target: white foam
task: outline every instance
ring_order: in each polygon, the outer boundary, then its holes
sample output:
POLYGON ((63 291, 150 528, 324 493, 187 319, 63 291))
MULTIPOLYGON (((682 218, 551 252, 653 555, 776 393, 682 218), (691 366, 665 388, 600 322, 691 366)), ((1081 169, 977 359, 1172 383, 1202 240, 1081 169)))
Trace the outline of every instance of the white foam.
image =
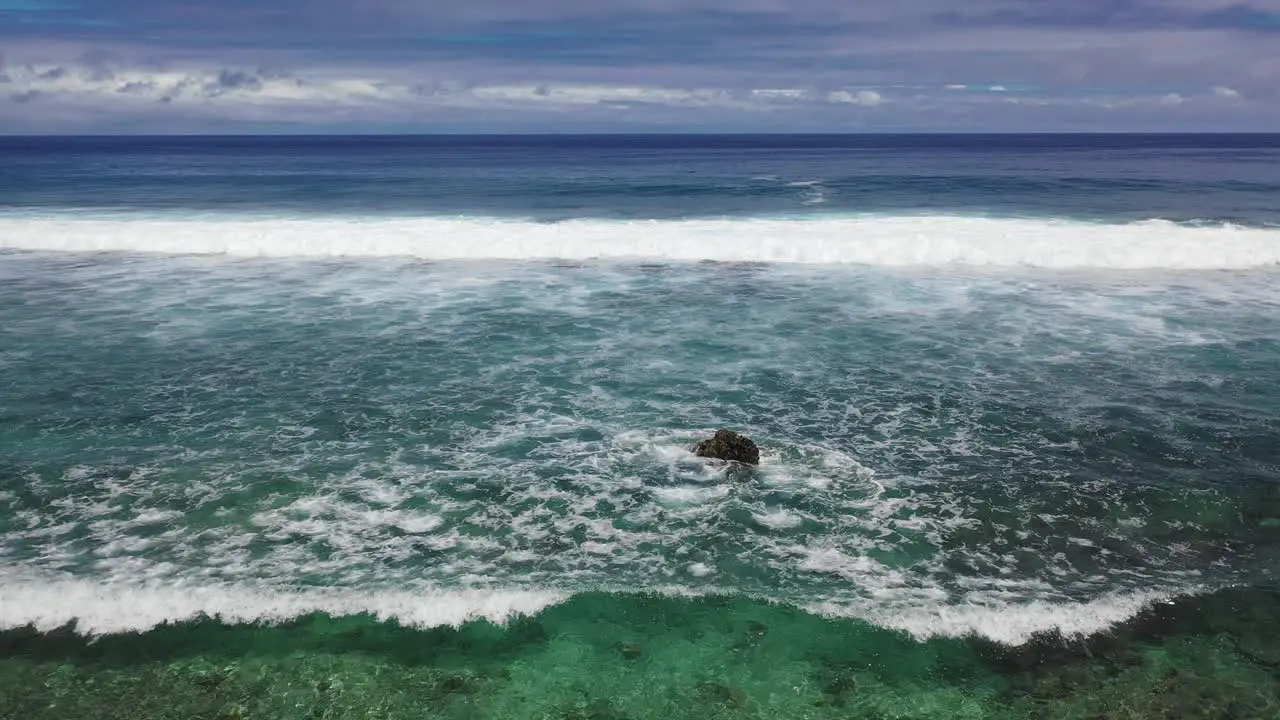
POLYGON ((38 631, 50 631, 75 620, 77 632, 92 636, 133 631, 144 631, 165 623, 188 621, 203 615, 228 623, 278 623, 313 612, 323 612, 335 617, 368 613, 383 621, 394 619, 404 626, 422 628, 459 625, 481 619, 501 624, 517 616, 534 614, 567 598, 562 592, 532 590, 436 590, 381 592, 331 589, 285 590, 237 585, 138 585, 67 578, 34 580, 0 577, 0 630, 33 625, 38 631))
MULTIPOLYGON (((1151 591, 1125 594, 1111 594, 1086 602, 1055 602, 1040 600, 1025 602, 1000 601, 974 602, 962 604, 931 604, 913 607, 870 606, 864 603, 843 604, 835 602, 818 603, 807 606, 806 610, 825 616, 861 619, 879 626, 904 631, 921 641, 936 637, 962 637, 977 635, 1008 645, 1024 644, 1037 633, 1056 630, 1066 637, 1088 636, 1105 630, 1132 617, 1148 605, 1168 600, 1174 594, 1151 591)), ((1178 591, 1179 596, 1191 591, 1178 591)))
POLYGON ((0 248, 77 252, 109 251, 181 254, 220 254, 257 257, 407 256, 430 259, 540 259, 651 258, 684 261, 703 260, 796 263, 841 263, 902 266, 947 265, 1202 269, 1236 269, 1280 264, 1280 230, 1231 226, 1193 227, 1157 220, 1120 224, 1098 224, 1072 221, 945 216, 857 217, 799 219, 650 220, 640 221, 581 220, 552 223, 489 219, 160 219, 0 218, 0 248))
POLYGON ((679 486, 666 488, 660 487, 651 490, 657 501, 665 505, 676 506, 699 505, 722 498, 732 490, 727 486, 698 487, 692 486, 679 486))
POLYGON ((442 517, 431 515, 406 515, 397 521, 397 526, 405 532, 412 534, 427 533, 438 529, 444 522, 442 517))
POLYGON ((752 517, 759 524, 772 529, 787 529, 797 527, 803 522, 803 518, 797 513, 780 508, 764 512, 753 513, 752 517))
MULTIPOLYGON (((480 619, 503 625, 514 617, 531 616, 570 598, 572 593, 551 590, 427 589, 416 591, 369 591, 342 589, 289 589, 226 584, 219 585, 101 582, 70 577, 22 576, 0 575, 0 630, 31 626, 44 633, 74 622, 77 632, 89 636, 146 631, 164 624, 187 621, 206 616, 228 624, 285 622, 310 613, 323 612, 335 617, 365 614, 413 628, 454 627, 480 619)), ((1028 641, 1036 633, 1057 629, 1067 637, 1095 634, 1130 618, 1150 604, 1165 601, 1176 593, 1150 592, 1108 595, 1088 602, 1012 601, 986 597, 966 604, 953 605, 927 591, 912 599, 900 593, 890 602, 864 599, 846 602, 833 601, 809 604, 802 609, 827 617, 856 618, 886 628, 901 630, 922 641, 936 637, 966 637, 974 634, 1014 646, 1028 641)), ((652 588, 662 594, 695 597, 707 594, 687 588, 652 588)), ((698 579, 715 573, 705 563, 692 563, 685 570, 698 579)))
POLYGON ((710 575, 714 572, 711 567, 710 567, 704 563, 698 562, 688 565, 687 570, 691 576, 702 578, 710 575))

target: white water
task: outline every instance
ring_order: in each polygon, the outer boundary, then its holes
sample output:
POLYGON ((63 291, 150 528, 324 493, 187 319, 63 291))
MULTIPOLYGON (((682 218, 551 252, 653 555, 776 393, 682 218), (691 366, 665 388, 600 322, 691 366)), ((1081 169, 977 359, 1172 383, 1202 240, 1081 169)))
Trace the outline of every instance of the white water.
POLYGON ((0 248, 43 251, 214 254, 255 257, 352 257, 403 256, 430 259, 549 259, 642 258, 684 261, 771 262, 829 264, 1018 266, 1137 269, 1239 269, 1280 264, 1280 229, 1243 228, 1234 226, 1188 227, 1160 220, 1108 225, 1071 221, 942 216, 856 217, 794 220, 762 219, 647 221, 582 220, 546 223, 483 219, 206 219, 124 218, 118 219, 0 218, 0 248))
POLYGON ((0 630, 28 626, 47 632, 75 620, 77 631, 88 636, 147 630, 162 624, 192 620, 203 615, 228 623, 280 622, 319 611, 336 617, 368 613, 383 621, 394 619, 408 627, 456 626, 480 619, 501 624, 516 616, 534 614, 565 599, 567 595, 553 591, 521 590, 448 590, 381 592, 335 589, 284 590, 240 585, 133 585, 111 582, 102 583, 73 578, 17 579, 0 575, 0 630))
MULTIPOLYGON (((189 621, 205 615, 225 623, 278 623, 319 611, 335 617, 365 614, 413 628, 454 627, 481 619, 501 625, 516 617, 534 615, 571 597, 571 593, 547 589, 379 591, 336 589, 292 590, 242 585, 143 585, 93 581, 69 577, 21 578, 0 575, 0 630, 30 626, 45 633, 75 621, 77 633, 89 636, 146 631, 163 624, 189 621)), ((1038 632, 1058 629, 1067 637, 1101 632, 1168 596, 1150 592, 1106 596, 1087 602, 1045 602, 907 606, 823 603, 804 608, 822 616, 860 619, 883 627, 905 631, 920 641, 935 637, 963 637, 976 634, 1011 646, 1025 642, 1038 632)), ((681 592, 676 594, 697 597, 696 593, 681 592)))
MULTIPOLYGON (((883 627, 905 631, 920 642, 936 637, 962 638, 975 634, 1010 646, 1025 643, 1037 633, 1056 630, 1066 637, 1087 636, 1101 632, 1134 616, 1148 605, 1168 600, 1176 593, 1145 592, 1107 595, 1085 602, 1060 602, 1034 601, 1023 603, 993 602, 927 606, 908 608, 884 608, 848 606, 837 603, 822 603, 805 607, 808 611, 828 617, 853 617, 883 627)), ((1176 595, 1195 594, 1195 590, 1183 590, 1176 595)))

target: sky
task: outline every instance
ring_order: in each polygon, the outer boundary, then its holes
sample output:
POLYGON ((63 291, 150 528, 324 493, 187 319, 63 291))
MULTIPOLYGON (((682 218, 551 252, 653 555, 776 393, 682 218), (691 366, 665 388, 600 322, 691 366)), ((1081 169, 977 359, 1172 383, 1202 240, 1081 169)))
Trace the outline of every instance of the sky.
POLYGON ((484 132, 841 132, 1280 131, 1280 0, 563 0, 0 0, 0 134, 484 132))

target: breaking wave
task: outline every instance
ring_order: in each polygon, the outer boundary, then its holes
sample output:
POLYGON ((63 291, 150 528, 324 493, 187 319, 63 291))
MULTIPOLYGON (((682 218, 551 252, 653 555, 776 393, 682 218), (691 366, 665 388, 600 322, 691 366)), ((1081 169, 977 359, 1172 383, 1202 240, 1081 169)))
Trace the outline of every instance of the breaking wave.
MULTIPOLYGON (((101 582, 69 577, 17 580, 9 576, 0 587, 0 631, 29 626, 44 633, 74 623, 77 633, 92 636, 146 631, 165 625, 208 617, 226 624, 279 623, 320 612, 333 617, 365 615, 411 628, 457 627, 477 620, 501 625, 517 617, 536 615, 579 594, 552 589, 424 589, 417 591, 384 591, 332 588, 291 589, 228 584, 210 585, 150 585, 101 582)), ((1027 602, 918 606, 847 605, 834 602, 809 605, 801 609, 822 617, 860 620, 880 627, 906 632, 917 640, 978 635, 1007 645, 1018 645, 1043 632, 1059 632, 1065 636, 1086 636, 1101 632, 1138 614, 1145 608, 1175 595, 1150 592, 1108 595, 1082 602, 1027 602)), ((696 599, 703 594, 674 590, 627 591, 621 595, 660 594, 696 599)))
POLYGON ((264 219, 226 218, 174 219, 166 217, 114 218, 0 217, 0 248, 40 251, 205 254, 257 257, 413 257, 427 259, 634 259, 909 266, 925 265, 1028 266, 1063 268, 1165 269, 1240 269, 1280 264, 1280 229, 1226 225, 1195 226, 1155 220, 1116 225, 1054 219, 1010 219, 952 216, 856 216, 813 219, 617 220, 574 220, 555 223, 491 219, 377 219, 264 219))

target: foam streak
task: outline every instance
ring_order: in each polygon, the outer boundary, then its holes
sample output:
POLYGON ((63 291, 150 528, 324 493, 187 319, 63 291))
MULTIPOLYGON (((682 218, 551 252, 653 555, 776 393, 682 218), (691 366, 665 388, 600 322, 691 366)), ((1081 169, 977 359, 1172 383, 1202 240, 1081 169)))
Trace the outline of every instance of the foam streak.
POLYGON ((404 626, 422 628, 459 625, 481 619, 500 624, 520 615, 532 615, 567 598, 565 594, 549 591, 442 590, 415 592, 366 592, 340 589, 282 590, 236 586, 141 586, 68 579, 27 582, 7 579, 0 583, 0 630, 29 626, 47 632, 75 621, 77 631, 90 636, 151 629, 161 624, 186 621, 204 615, 228 624, 283 621, 319 611, 335 617, 369 613, 382 621, 394 619, 404 626))

